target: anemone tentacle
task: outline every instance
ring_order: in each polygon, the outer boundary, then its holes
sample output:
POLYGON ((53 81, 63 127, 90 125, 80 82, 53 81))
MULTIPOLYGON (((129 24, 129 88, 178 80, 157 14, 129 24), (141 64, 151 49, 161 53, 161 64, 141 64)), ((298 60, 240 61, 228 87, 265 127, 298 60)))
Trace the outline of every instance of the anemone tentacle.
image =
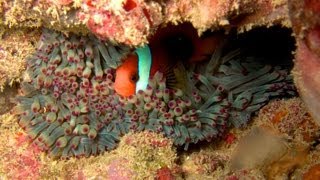
POLYGON ((16 99, 18 103, 14 111, 20 118, 19 125, 25 130, 38 146, 47 151, 50 156, 55 157, 67 158, 73 156, 87 156, 100 154, 108 150, 115 148, 121 136, 131 131, 142 131, 147 130, 161 133, 174 140, 174 144, 188 148, 189 144, 205 140, 210 141, 222 136, 226 129, 232 125, 238 127, 245 125, 253 114, 268 102, 270 98, 295 93, 292 79, 287 70, 257 63, 250 58, 241 58, 238 51, 233 51, 224 55, 218 49, 212 56, 211 60, 204 64, 185 67, 191 87, 190 92, 177 89, 173 90, 166 87, 166 79, 164 75, 158 72, 150 79, 146 89, 128 97, 122 97, 116 94, 113 88, 115 73, 115 68, 121 64, 121 59, 131 50, 127 46, 115 46, 108 42, 101 41, 93 37, 81 37, 73 35, 67 37, 59 33, 45 29, 38 45, 37 52, 27 60, 27 72, 29 79, 21 85, 24 96, 16 99))

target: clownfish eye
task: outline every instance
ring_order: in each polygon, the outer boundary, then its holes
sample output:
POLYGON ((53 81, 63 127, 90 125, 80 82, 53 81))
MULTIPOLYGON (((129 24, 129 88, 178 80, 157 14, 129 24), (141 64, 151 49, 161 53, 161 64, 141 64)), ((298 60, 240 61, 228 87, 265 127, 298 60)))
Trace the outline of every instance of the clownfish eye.
POLYGON ((130 80, 135 83, 137 82, 139 78, 138 74, 133 74, 132 76, 131 74, 130 80))

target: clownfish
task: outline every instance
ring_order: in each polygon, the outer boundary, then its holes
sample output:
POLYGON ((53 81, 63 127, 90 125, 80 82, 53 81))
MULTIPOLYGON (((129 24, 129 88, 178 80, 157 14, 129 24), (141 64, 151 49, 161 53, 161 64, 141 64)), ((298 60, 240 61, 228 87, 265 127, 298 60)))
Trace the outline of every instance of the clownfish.
MULTIPOLYGON (((149 40, 150 44, 138 48, 124 59, 122 64, 116 69, 114 88, 117 93, 122 96, 127 97, 136 93, 140 90, 145 90, 147 87, 149 78, 153 76, 159 70, 166 78, 174 81, 178 79, 176 73, 173 73, 174 69, 181 66, 177 65, 184 63, 197 63, 205 60, 209 60, 212 54, 219 44, 223 41, 224 37, 222 33, 199 37, 196 29, 189 23, 185 23, 177 26, 171 25, 157 31, 155 35, 149 40)), ((175 84, 171 85, 167 88, 175 88, 175 84)), ((184 70, 180 70, 181 73, 184 70)))

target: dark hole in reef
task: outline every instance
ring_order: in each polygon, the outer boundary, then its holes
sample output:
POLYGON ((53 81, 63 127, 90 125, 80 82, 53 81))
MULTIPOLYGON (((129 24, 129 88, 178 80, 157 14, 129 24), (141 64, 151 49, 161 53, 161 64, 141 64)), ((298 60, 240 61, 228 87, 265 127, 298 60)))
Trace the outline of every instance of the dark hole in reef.
MULTIPOLYGON (((295 44, 295 40, 292 34, 292 30, 288 28, 284 28, 279 26, 272 27, 259 27, 245 33, 239 34, 235 31, 230 33, 227 38, 228 38, 227 44, 223 50, 223 55, 229 51, 239 48, 241 49, 241 56, 257 57, 257 60, 261 61, 266 64, 274 66, 281 66, 287 69, 291 70, 293 67, 293 61, 294 57, 293 53, 296 47, 295 44)), ((209 143, 207 141, 203 141, 196 144, 190 144, 188 150, 189 151, 199 151, 201 147, 211 146, 216 143, 218 143, 225 140, 226 137, 220 137, 220 138, 209 143)), ((178 152, 184 152, 183 147, 178 147, 178 152)))
POLYGON ((14 104, 11 100, 15 97, 16 97, 18 93, 19 85, 18 83, 13 83, 11 86, 7 85, 5 85, 3 92, 0 93, 0 105, 2 108, 0 110, 0 115, 2 115, 8 112, 14 107, 15 103, 14 104))
POLYGON ((171 57, 185 59, 189 58, 191 56, 194 49, 194 48, 190 39, 184 35, 182 34, 177 34, 171 37, 172 36, 170 36, 163 40, 163 42, 162 42, 167 51, 171 57))
POLYGON ((241 48, 241 55, 246 56, 263 57, 260 59, 267 64, 274 66, 281 65, 287 66, 290 70, 293 66, 293 57, 294 59, 293 53, 295 50, 295 40, 292 34, 292 30, 288 28, 284 28, 279 26, 268 27, 262 27, 256 28, 248 32, 240 34, 233 32, 230 35, 230 41, 227 46, 226 51, 233 48, 241 48))

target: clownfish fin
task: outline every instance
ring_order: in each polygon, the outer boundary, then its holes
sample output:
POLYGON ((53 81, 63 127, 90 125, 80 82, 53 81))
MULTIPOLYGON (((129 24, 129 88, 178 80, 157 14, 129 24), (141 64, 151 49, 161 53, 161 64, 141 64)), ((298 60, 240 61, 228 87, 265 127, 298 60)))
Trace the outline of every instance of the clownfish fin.
POLYGON ((190 84, 188 81, 188 75, 185 67, 182 62, 179 61, 174 64, 175 65, 168 66, 165 70, 164 75, 166 78, 166 86, 170 89, 178 89, 182 90, 185 94, 189 94, 191 93, 191 89, 190 84))
POLYGON ((176 77, 176 87, 177 89, 181 89, 185 94, 191 94, 192 89, 191 86, 192 83, 189 82, 190 80, 186 69, 183 63, 179 61, 174 69, 174 73, 176 77))
POLYGON ((176 85, 177 81, 176 76, 174 70, 175 66, 174 68, 174 65, 171 65, 165 68, 163 74, 164 72, 164 76, 166 80, 166 87, 170 89, 174 89, 176 85))

